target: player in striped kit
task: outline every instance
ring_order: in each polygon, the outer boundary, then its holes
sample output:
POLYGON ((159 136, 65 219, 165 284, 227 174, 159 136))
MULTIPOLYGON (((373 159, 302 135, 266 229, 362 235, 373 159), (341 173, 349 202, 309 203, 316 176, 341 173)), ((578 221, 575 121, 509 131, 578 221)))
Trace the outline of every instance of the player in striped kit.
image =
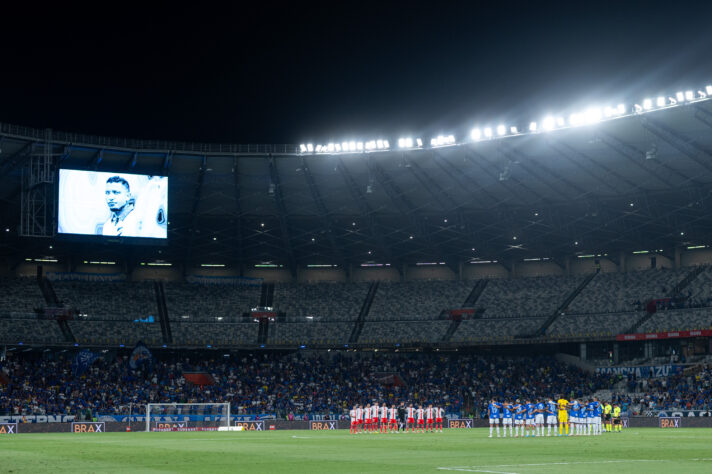
POLYGON ((422 407, 422 405, 419 405, 417 411, 416 409, 417 426, 418 432, 424 433, 424 419, 425 411, 422 407))
POLYGON ((364 421, 364 410, 362 406, 357 404, 356 409, 356 415, 357 419, 356 434, 360 434, 363 427, 364 421))
POLYGON ((442 433, 443 431, 443 420, 445 412, 444 408, 440 407, 436 407, 435 410, 435 417, 436 415, 435 424, 435 429, 440 431, 438 432, 442 433))
POLYGON ((388 408, 386 404, 385 403, 380 406, 380 414, 381 428, 380 432, 383 433, 387 433, 388 429, 388 408))
POLYGON ((412 428, 414 433, 416 429, 415 420, 415 410, 412 404, 409 404, 408 408, 407 409, 407 415, 406 432, 408 432, 410 428, 412 428))
POLYGON ((365 434, 366 433, 370 432, 371 426, 371 408, 370 404, 367 404, 364 408, 364 412, 363 416, 364 422, 363 428, 365 434))
POLYGON ((432 434, 434 427, 434 419, 435 411, 431 403, 425 410, 425 417, 426 421, 425 430, 427 432, 429 427, 432 434))
POLYGON ((388 411, 388 415, 390 429, 391 433, 398 433, 398 411, 397 406, 393 405, 388 411))
POLYGON ((358 422, 357 415, 357 409, 358 405, 355 405, 350 411, 349 413, 350 417, 350 434, 355 434, 358 422))
POLYGON ((378 403, 374 403, 371 407, 371 422, 370 431, 373 432, 378 432, 378 424, 379 420, 378 418, 379 414, 378 403))

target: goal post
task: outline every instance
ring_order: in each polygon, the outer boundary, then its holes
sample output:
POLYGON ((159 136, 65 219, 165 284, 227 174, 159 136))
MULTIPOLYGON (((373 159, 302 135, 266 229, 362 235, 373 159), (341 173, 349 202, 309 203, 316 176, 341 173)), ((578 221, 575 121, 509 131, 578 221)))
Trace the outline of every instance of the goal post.
POLYGON ((153 424, 166 424, 165 430, 169 430, 169 428, 175 426, 182 430, 224 427, 228 428, 231 422, 230 409, 230 403, 150 403, 146 405, 146 426, 145 431, 150 432, 153 424))

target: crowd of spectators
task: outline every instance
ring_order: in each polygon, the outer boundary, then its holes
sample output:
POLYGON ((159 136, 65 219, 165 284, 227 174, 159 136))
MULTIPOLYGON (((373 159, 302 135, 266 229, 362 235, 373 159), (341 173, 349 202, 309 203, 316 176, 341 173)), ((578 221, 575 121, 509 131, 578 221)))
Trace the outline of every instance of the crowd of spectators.
POLYGON ((9 383, 0 393, 0 414, 12 415, 63 414, 72 415, 145 413, 145 403, 173 403, 230 402, 232 414, 274 413, 281 417, 309 414, 343 414, 354 404, 375 401, 390 403, 405 402, 442 404, 447 412, 479 416, 490 397, 504 398, 553 396, 562 393, 578 396, 589 394, 607 385, 608 379, 604 376, 586 374, 574 367, 567 366, 551 358, 484 358, 468 354, 408 353, 299 353, 295 354, 251 353, 223 356, 178 356, 155 359, 152 365, 135 370, 130 369, 127 357, 106 352, 82 375, 74 376, 71 364, 73 357, 70 352, 46 352, 40 357, 19 353, 6 359, 4 367, 9 383), (202 387, 187 383, 183 371, 205 371, 213 376, 216 384, 202 387))
POLYGON ((634 415, 660 410, 703 410, 708 411, 712 410, 712 366, 707 365, 701 368, 698 372, 690 374, 678 374, 667 377, 651 378, 636 378, 630 375, 627 384, 628 393, 615 395, 615 400, 620 403, 623 409, 634 415))

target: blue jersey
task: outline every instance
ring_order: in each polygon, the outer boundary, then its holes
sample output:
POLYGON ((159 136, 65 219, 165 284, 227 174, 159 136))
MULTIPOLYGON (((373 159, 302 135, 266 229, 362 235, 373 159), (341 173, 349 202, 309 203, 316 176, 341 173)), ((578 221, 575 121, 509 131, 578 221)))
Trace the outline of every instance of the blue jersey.
POLYGON ((543 415, 545 411, 545 404, 542 402, 541 402, 536 405, 537 414, 541 414, 543 415))
POLYGON ((580 406, 578 402, 575 402, 571 404, 570 409, 570 416, 573 417, 578 417, 579 415, 580 406))
POLYGON ((513 415, 512 410, 510 405, 504 405, 502 410, 503 416, 503 418, 509 419, 512 418, 513 415))
POLYGON ((602 404, 601 406, 600 402, 594 402, 594 416, 596 417, 600 417, 602 413, 602 404))
POLYGON ((524 408, 521 404, 517 404, 512 407, 514 411, 514 416, 515 420, 523 420, 524 418, 524 412, 525 412, 524 408))
POLYGON ((551 401, 549 402, 547 402, 547 415, 554 416, 556 415, 557 405, 555 402, 551 401))
POLYGON ((499 418, 499 409, 501 408, 501 404, 497 403, 491 403, 488 405, 489 417, 490 418, 499 418))
POLYGON ((534 409, 535 411, 535 405, 530 403, 527 403, 526 406, 526 418, 529 419, 533 419, 535 416, 534 409))

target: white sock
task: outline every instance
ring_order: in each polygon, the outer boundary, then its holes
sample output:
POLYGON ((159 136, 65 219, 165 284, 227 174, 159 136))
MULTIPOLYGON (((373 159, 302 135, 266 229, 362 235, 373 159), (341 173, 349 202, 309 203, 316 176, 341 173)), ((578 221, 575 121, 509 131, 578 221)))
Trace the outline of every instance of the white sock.
POLYGON ((500 426, 498 425, 496 425, 496 430, 498 438, 500 435, 500 426))
POLYGON ((493 433, 493 427, 494 426, 490 425, 490 431, 489 433, 491 437, 493 433))
POLYGON ((510 437, 513 436, 513 426, 511 425, 509 426, 510 430, 510 437))

